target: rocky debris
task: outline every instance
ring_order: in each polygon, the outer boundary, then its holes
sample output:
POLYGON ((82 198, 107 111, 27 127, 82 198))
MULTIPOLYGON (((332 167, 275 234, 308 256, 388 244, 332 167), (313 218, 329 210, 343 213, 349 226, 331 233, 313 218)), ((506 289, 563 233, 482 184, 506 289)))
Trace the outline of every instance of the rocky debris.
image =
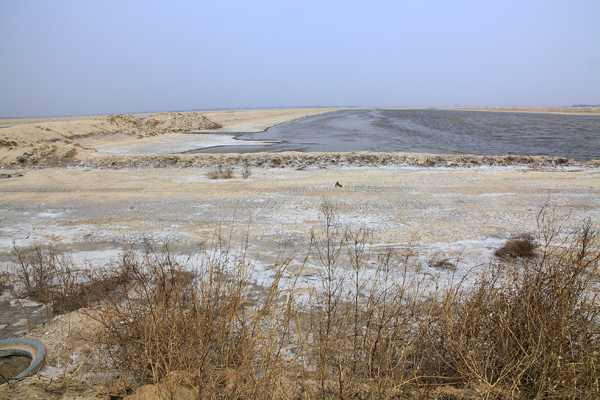
POLYGON ((4 139, 0 139, 0 147, 9 147, 9 148, 18 146, 18 143, 14 140, 4 139))
POLYGON ((1 164, 16 166, 48 166, 55 167, 77 165, 82 161, 77 156, 82 156, 87 153, 95 153, 96 149, 84 147, 77 143, 68 143, 65 140, 65 143, 51 144, 44 144, 28 147, 22 152, 13 155, 12 161, 8 162, 5 160, 0 161, 1 164))
MULTIPOLYGON (((22 177, 23 175, 23 173, 0 173, 0 179, 7 179, 17 177, 22 177)), ((0 288, 1 289, 2 289, 1 287, 0 288)), ((1 294, 1 290, 0 291, 1 294)), ((2 329, 1 327, 0 329, 2 329)))

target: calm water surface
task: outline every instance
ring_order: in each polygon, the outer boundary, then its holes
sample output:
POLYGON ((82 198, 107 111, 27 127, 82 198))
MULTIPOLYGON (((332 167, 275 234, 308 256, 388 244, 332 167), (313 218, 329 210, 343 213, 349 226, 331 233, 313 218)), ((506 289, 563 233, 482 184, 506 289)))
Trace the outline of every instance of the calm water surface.
POLYGON ((380 152, 418 152, 440 154, 515 155, 544 155, 570 158, 580 160, 600 159, 600 116, 559 115, 436 110, 348 110, 307 117, 296 121, 273 127, 264 132, 239 134, 236 138, 242 140, 277 140, 277 144, 262 146, 252 146, 203 149, 194 151, 211 153, 228 152, 278 152, 282 151, 327 152, 367 151, 380 152))

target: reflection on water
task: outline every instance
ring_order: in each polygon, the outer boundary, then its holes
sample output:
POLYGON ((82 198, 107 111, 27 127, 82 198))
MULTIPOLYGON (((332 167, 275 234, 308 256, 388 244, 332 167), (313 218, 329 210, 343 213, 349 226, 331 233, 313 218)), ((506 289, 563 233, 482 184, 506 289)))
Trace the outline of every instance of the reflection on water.
POLYGON ((436 110, 349 110, 308 117, 271 128, 264 132, 240 134, 236 138, 242 140, 275 140, 281 142, 274 145, 233 148, 222 148, 204 149, 196 152, 255 152, 259 151, 276 152, 284 151, 327 152, 367 151, 382 152, 418 152, 440 154, 515 155, 544 155, 570 158, 581 161, 600 158, 600 116, 559 115, 436 110))

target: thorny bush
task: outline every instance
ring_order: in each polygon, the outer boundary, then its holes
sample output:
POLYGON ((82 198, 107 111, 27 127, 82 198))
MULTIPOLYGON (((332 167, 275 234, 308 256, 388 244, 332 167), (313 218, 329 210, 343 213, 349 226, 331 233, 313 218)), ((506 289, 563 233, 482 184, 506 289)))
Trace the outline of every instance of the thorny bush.
MULTIPOLYGON (((87 304, 98 304, 87 312, 104 326, 98 338, 131 387, 149 383, 165 386, 172 397, 183 386, 197 398, 421 398, 445 396, 445 388, 452 387, 466 398, 597 398, 600 393, 598 370, 600 349, 598 288, 599 236, 590 220, 569 231, 567 223, 545 207, 539 214, 535 257, 508 257, 494 262, 470 284, 470 273, 456 283, 442 284, 428 280, 421 270, 415 243, 378 250, 371 245, 372 232, 365 228, 350 231, 339 222, 335 205, 324 200, 321 211, 321 228, 312 232, 308 252, 290 269, 295 254, 284 256, 285 248, 272 267, 268 285, 260 286, 250 278, 255 260, 247 254, 247 245, 235 248, 220 234, 194 257, 175 256, 169 248, 146 243, 145 251, 125 251, 117 264, 93 276, 95 290, 85 290, 87 304)), ((59 284, 56 271, 71 264, 34 247, 32 254, 18 251, 14 275, 24 293, 42 297, 59 284)), ((454 262, 450 273, 461 272, 454 262)))

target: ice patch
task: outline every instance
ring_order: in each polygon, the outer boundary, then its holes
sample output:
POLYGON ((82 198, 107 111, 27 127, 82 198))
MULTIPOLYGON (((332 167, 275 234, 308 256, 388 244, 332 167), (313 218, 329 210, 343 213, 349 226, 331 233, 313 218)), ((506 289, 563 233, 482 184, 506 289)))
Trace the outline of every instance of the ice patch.
POLYGON ((43 218, 57 218, 64 214, 64 212, 49 210, 45 212, 38 213, 37 216, 43 218))
POLYGON ((515 193, 486 193, 478 195, 481 197, 493 197, 502 196, 515 195, 515 193))

